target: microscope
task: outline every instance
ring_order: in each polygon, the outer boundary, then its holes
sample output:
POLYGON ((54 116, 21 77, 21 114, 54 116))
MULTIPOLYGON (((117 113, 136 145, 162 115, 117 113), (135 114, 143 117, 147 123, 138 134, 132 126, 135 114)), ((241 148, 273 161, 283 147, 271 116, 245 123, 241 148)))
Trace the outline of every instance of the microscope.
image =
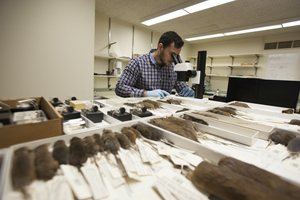
POLYGON ((204 89, 205 91, 204 86, 205 72, 206 62, 207 52, 205 51, 198 51, 197 62, 197 69, 195 70, 193 69, 193 65, 189 62, 187 62, 183 63, 179 55, 176 57, 175 53, 172 53, 171 55, 173 59, 175 66, 174 65, 174 70, 177 74, 177 81, 181 81, 188 82, 190 77, 193 85, 194 83, 195 87, 195 98, 203 99, 204 89))

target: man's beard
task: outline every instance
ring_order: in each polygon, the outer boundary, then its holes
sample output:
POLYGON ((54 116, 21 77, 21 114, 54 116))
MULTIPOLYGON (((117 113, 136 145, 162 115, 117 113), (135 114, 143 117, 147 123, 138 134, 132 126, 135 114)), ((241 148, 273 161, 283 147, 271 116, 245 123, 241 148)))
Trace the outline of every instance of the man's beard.
POLYGON ((161 66, 168 66, 166 62, 163 60, 165 59, 163 59, 165 54, 164 49, 161 54, 160 53, 159 58, 162 64, 158 64, 161 66))

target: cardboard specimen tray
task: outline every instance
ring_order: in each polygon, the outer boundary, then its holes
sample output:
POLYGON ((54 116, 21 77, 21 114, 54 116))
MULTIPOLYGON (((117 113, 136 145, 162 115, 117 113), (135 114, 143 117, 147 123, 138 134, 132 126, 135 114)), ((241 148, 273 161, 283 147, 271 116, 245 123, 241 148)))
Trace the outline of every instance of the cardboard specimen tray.
POLYGON ((181 115, 186 114, 195 118, 204 120, 205 121, 210 125, 206 125, 194 122, 194 123, 199 130, 206 132, 210 134, 214 135, 233 141, 250 146, 251 146, 257 141, 259 132, 256 130, 251 129, 224 122, 211 118, 191 113, 192 112, 186 112, 182 113, 179 113, 175 115, 174 116, 179 118, 181 115))
MULTIPOLYGON (((122 127, 129 127, 135 124, 139 123, 156 131, 160 132, 162 138, 165 139, 178 146, 195 152, 195 154, 200 156, 214 163, 218 163, 219 159, 226 157, 226 155, 208 148, 199 143, 190 140, 177 135, 171 132, 150 125, 142 121, 130 121, 122 123, 116 125, 112 125, 109 127, 105 127, 105 129, 109 129, 115 132, 121 132, 122 127)), ((90 130, 73 135, 64 135, 56 137, 33 141, 25 143, 14 145, 9 148, 8 157, 5 164, 5 170, 3 183, 3 190, 0 195, 0 199, 9 199, 14 200, 13 197, 17 196, 13 190, 12 186, 11 173, 13 158, 14 151, 22 147, 29 147, 33 149, 42 144, 48 143, 50 148, 52 147, 54 143, 58 140, 64 140, 69 147, 70 141, 73 137, 85 138, 83 137, 94 135, 92 134, 98 133, 102 134, 103 128, 98 129, 90 130)), ((115 193, 124 199, 140 199, 142 194, 146 192, 148 197, 152 191, 152 190, 147 189, 152 187, 153 183, 156 179, 154 175, 143 178, 141 182, 133 181, 129 180, 130 186, 133 192, 130 196, 123 187, 123 189, 116 188, 114 191, 115 193), (138 195, 134 194, 138 192, 138 195)), ((156 199, 161 199, 157 197, 156 199)))
POLYGON ((41 109, 45 114, 49 121, 37 122, 39 123, 33 123, 14 125, 7 125, 0 128, 0 148, 4 148, 9 146, 15 144, 46 138, 63 135, 63 128, 62 126, 63 118, 54 108, 44 97, 36 97, 32 98, 28 98, 6 99, 0 99, 4 103, 10 106, 10 108, 15 108, 18 101, 26 99, 35 99, 37 104, 40 105, 41 109))

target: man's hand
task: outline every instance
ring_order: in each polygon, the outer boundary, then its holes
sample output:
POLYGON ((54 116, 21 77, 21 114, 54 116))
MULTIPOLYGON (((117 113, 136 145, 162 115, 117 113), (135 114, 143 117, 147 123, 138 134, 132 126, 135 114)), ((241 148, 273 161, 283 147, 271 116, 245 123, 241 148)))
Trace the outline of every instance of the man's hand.
POLYGON ((164 99, 164 96, 168 96, 171 95, 167 92, 163 90, 157 89, 158 90, 147 91, 147 97, 161 97, 159 98, 164 99))
POLYGON ((179 95, 184 96, 194 96, 195 93, 196 92, 189 87, 187 87, 185 88, 181 91, 180 90, 179 95))

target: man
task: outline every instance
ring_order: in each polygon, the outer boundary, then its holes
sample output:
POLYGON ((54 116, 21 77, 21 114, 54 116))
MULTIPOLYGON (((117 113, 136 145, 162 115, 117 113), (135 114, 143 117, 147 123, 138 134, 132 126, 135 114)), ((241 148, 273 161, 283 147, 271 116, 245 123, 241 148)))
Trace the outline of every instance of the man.
POLYGON ((163 34, 159 40, 157 49, 153 49, 147 54, 141 55, 132 59, 128 64, 120 77, 116 86, 115 92, 118 96, 125 97, 159 97, 164 98, 164 96, 170 95, 172 89, 175 88, 179 95, 186 96, 193 96, 195 92, 185 83, 177 81, 177 75, 174 69, 174 65, 173 60, 171 54, 174 53, 176 57, 180 54, 182 46, 184 45, 184 41, 181 38, 175 31, 170 31, 163 34))

